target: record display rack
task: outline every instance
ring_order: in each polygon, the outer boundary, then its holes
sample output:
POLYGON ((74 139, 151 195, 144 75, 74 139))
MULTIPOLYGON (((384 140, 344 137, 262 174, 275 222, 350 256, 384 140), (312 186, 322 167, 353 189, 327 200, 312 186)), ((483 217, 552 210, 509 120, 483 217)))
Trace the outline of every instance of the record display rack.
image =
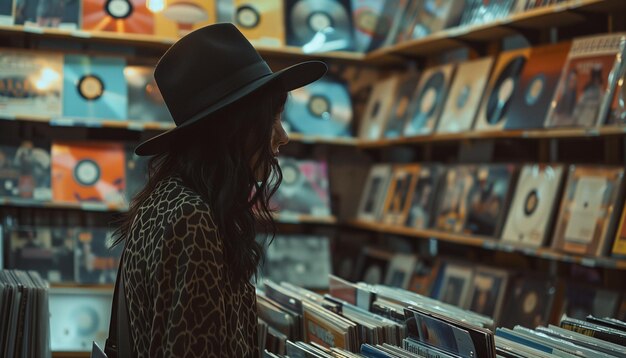
POLYGON ((622 270, 626 270, 626 260, 622 260, 608 257, 587 257, 562 253, 547 247, 535 248, 529 247, 517 246, 502 242, 493 238, 451 233, 434 230, 421 230, 410 228, 360 220, 353 220, 346 223, 349 227, 378 233, 399 235, 421 239, 434 239, 439 241, 452 243, 461 245, 477 247, 489 250, 499 251, 513 253, 520 253, 528 256, 541 258, 569 263, 574 263, 590 267, 598 267, 622 270))
POLYGON ((626 127, 610 126, 605 127, 583 128, 536 129, 532 130, 507 130, 485 131, 472 131, 456 133, 435 134, 419 136, 394 138, 375 140, 364 140, 358 141, 358 146, 365 149, 390 147, 404 145, 421 144, 439 142, 449 142, 469 140, 502 139, 541 139, 574 138, 609 137, 622 136, 626 136, 626 127))

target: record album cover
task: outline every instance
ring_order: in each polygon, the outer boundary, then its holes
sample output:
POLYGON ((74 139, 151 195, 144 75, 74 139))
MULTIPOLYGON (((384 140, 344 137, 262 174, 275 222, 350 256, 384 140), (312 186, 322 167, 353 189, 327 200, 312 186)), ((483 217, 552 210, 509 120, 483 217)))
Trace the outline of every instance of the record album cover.
POLYGON ((394 11, 397 7, 395 2, 384 0, 352 0, 351 4, 353 9, 352 15, 354 26, 354 31, 355 47, 358 52, 368 52, 378 47, 384 40, 392 24, 394 11))
POLYGON ((28 199, 33 199, 39 201, 48 201, 52 199, 50 168, 51 168, 51 162, 50 147, 49 143, 35 143, 27 140, 20 143, 10 143, 12 140, 3 140, 6 144, 0 145, 0 197, 10 197, 28 199))
POLYGON ((65 55, 63 87, 64 91, 63 104, 63 115, 67 117, 120 120, 126 120, 128 116, 127 87, 124 75, 125 60, 121 58, 105 57, 91 57, 80 55, 65 55))
POLYGON ((607 290, 596 287, 583 285, 573 282, 569 282, 566 287, 565 291, 564 314, 571 318, 583 320, 590 315, 597 317, 615 317, 618 308, 620 297, 619 292, 615 291, 607 290))
POLYGON ((561 165, 536 165, 526 165, 522 168, 502 236, 502 241, 537 247, 543 246, 550 232, 550 225, 558 207, 560 190, 563 181, 564 169, 561 165))
POLYGON ((174 123, 171 115, 158 88, 153 75, 154 68, 147 66, 126 66, 123 71, 125 81, 127 85, 128 101, 128 105, 127 116, 129 120, 136 120, 150 122, 161 122, 170 124, 174 123))
POLYGON ((91 351, 93 341, 97 342, 99 346, 103 347, 109 331, 110 314, 113 294, 111 290, 80 288, 51 288, 49 296, 50 324, 50 343, 52 351, 76 352, 81 351, 91 351))
POLYGON ((552 100, 562 69, 572 42, 561 42, 561 43, 536 47, 532 48, 527 62, 522 70, 517 88, 515 89, 505 125, 505 129, 521 129, 542 128, 552 100))
POLYGON ((511 105, 516 89, 519 85, 520 77, 527 61, 530 52, 530 48, 515 50, 503 52, 499 55, 488 82, 474 125, 474 129, 479 131, 490 130, 499 130, 504 128, 510 114, 511 105))
POLYGON ((597 256, 601 256, 607 253, 610 240, 608 236, 612 234, 618 219, 616 209, 617 201, 621 194, 624 171, 623 167, 572 166, 569 170, 569 175, 561 203, 553 241, 553 248, 577 254, 597 256))
POLYGON ((114 240, 112 236, 113 232, 109 229, 105 227, 92 227, 90 228, 80 228, 76 230, 76 237, 75 241, 76 247, 74 253, 76 272, 76 281, 82 284, 110 284, 115 283, 118 268, 122 251, 122 245, 112 246, 114 240))
POLYGON ((258 46, 280 47, 285 45, 285 30, 283 18, 284 10, 283 1, 277 0, 262 1, 238 0, 233 0, 234 6, 234 23, 243 34, 253 45, 258 46))
POLYGON ((494 237, 498 238, 506 215, 510 194, 509 189, 512 185, 516 171, 515 165, 484 165, 478 167, 475 173, 475 177, 472 187, 469 191, 468 196, 468 210, 465 227, 466 232, 475 235, 494 237))
POLYGON ((149 34, 154 34, 154 13, 147 8, 147 1, 143 0, 82 0, 82 27, 84 30, 97 31, 106 31, 122 33, 149 34))
MULTIPOLYGON (((15 2, 15 24, 20 25, 38 27, 48 27, 57 28, 65 30, 78 30, 80 21, 80 8, 81 4, 80 0, 19 0, 15 2)), ((2 2, 12 3, 6 0, 2 2)))
POLYGON ((280 157, 279 162, 282 170, 283 178, 282 182, 277 192, 272 198, 272 203, 281 213, 309 215, 313 216, 322 217, 331 215, 328 173, 326 162, 309 160, 297 160, 293 158, 280 157))
POLYGON ((495 322, 498 322, 502 309, 505 297, 509 275, 507 271, 483 267, 479 267, 475 272, 473 277, 472 288, 469 297, 469 310, 493 318, 495 322))
POLYGON ((328 137, 343 137, 351 135, 351 126, 353 117, 351 96, 346 83, 340 79, 330 75, 326 75, 320 79, 306 86, 293 90, 288 98, 282 117, 287 130, 310 135, 328 137))
POLYGON ((381 214, 392 173, 392 167, 388 164, 378 164, 371 167, 360 201, 357 216, 358 220, 374 221, 378 220, 381 214))
POLYGON ((407 289, 412 278, 417 262, 417 257, 413 255, 397 253, 392 256, 384 282, 388 286, 407 289))
POLYGON ((451 1, 429 0, 415 1, 417 10, 413 18, 413 22, 409 39, 415 39, 430 35, 441 31, 449 27, 454 26, 459 23, 464 6, 460 4, 451 1))
POLYGON ((264 263, 262 269, 262 274, 264 278, 268 278, 275 282, 288 282, 295 285, 306 288, 323 289, 328 288, 328 279, 331 269, 330 238, 322 236, 292 235, 278 235, 272 241, 267 249, 264 263))
POLYGON ((391 111, 393 104, 393 99, 396 95, 396 90, 401 77, 398 76, 392 76, 385 79, 381 80, 374 84, 364 112, 364 116, 360 123, 359 134, 359 139, 370 140, 375 140, 381 138, 391 111))
POLYGON ((22 226, 10 230, 7 235, 9 240, 10 254, 8 258, 8 268, 22 270, 32 270, 36 271, 46 280, 54 283, 75 281, 73 253, 74 251, 74 230, 69 228, 57 228, 37 226, 38 227, 22 226))
POLYGON ((624 40, 623 50, 619 69, 616 68, 617 71, 612 74, 616 79, 615 88, 611 87, 601 107, 600 116, 600 124, 605 125, 614 125, 621 126, 626 125, 626 40, 624 40))
POLYGON ((14 12, 15 6, 15 2, 12 0, 4 0, 0 2, 0 26, 11 26, 15 24, 14 12))
POLYGON ((443 268, 440 272, 440 275, 443 275, 441 287, 438 293, 437 299, 443 302, 462 308, 467 308, 470 291, 472 287, 474 271, 471 266, 450 262, 446 262, 443 268))
POLYGON ((413 191, 419 176, 420 166, 417 164, 409 164, 405 165, 396 165, 393 170, 383 209, 382 220, 386 224, 403 226, 408 215, 409 206, 412 201, 413 191))
POLYGON ((371 247, 364 247, 360 252, 356 268, 357 275, 356 280, 358 282, 363 282, 371 284, 382 284, 385 280, 393 254, 390 252, 371 247))
POLYGON ((437 124, 440 115, 443 109, 450 85, 455 69, 455 65, 449 64, 427 69, 423 72, 413 98, 408 114, 403 133, 406 137, 410 136, 431 134, 434 130, 437 124))
POLYGON ((422 165, 420 168, 418 177, 415 184, 412 197, 410 201, 407 218, 405 225, 417 229, 426 229, 431 227, 437 191, 443 174, 443 168, 435 165, 426 166, 422 165))
POLYGON ((494 60, 491 56, 481 59, 465 62, 458 65, 457 72, 453 81, 438 125, 436 131, 439 133, 454 133, 468 131, 471 129, 472 125, 480 104, 494 60))
POLYGON ((530 276, 518 276, 509 286, 503 311, 507 314, 502 314, 499 324, 503 327, 512 328, 516 325, 520 325, 526 327, 535 327, 548 324, 555 296, 556 290, 555 286, 550 281, 536 278, 540 275, 530 276))
POLYGON ((405 124, 407 119, 409 106, 416 90, 419 78, 419 74, 412 70, 401 78, 398 83, 390 113, 384 129, 384 137, 389 138, 394 138, 402 136, 405 124))
POLYGON ((470 199, 469 195, 474 186, 476 167, 467 165, 457 166, 449 167, 442 182, 437 199, 437 206, 433 226, 437 229, 449 232, 462 233, 464 230, 470 204, 470 199))
MULTIPOLYGON (((343 50, 354 50, 354 44, 351 0, 285 0, 285 17, 287 45, 301 47, 304 52, 319 52, 343 50)), ((270 26, 274 27, 277 23, 272 22, 270 26)))
POLYGON ((171 0, 167 1, 163 1, 162 10, 154 13, 154 22, 155 34, 159 36, 172 37, 176 38, 184 36, 192 31, 217 22, 217 6, 214 0, 171 0))
POLYGON ((123 146, 119 143, 109 143, 55 142, 52 146, 52 185, 53 197, 54 201, 81 203, 85 202, 100 203, 117 206, 124 205, 125 175, 125 159, 123 146))
POLYGON ((611 88, 614 88, 616 76, 609 76, 610 72, 617 71, 618 60, 622 45, 626 39, 626 34, 618 34, 599 35, 577 38, 573 42, 567 60, 563 69, 553 98, 551 107, 545 122, 545 127, 591 127, 597 125, 599 120, 600 108, 611 88))
POLYGON ((0 113, 7 115, 21 115, 56 117, 61 116, 63 87, 63 55, 54 53, 0 49, 0 113))

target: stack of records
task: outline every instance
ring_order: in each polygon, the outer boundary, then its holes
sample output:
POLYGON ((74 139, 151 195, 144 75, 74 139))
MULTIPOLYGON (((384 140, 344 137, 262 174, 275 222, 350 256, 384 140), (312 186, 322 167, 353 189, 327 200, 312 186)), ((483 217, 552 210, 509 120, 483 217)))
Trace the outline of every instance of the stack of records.
POLYGON ((0 275, 0 338, 0 357, 50 357, 50 332, 48 298, 48 285, 35 271, 1 270, 0 275))

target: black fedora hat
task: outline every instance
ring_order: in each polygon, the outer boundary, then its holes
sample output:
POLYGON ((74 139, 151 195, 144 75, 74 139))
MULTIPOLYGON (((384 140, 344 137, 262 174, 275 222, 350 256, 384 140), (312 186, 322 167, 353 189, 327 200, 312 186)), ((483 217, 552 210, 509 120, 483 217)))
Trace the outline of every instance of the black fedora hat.
POLYGON ((304 86, 322 77, 328 68, 321 61, 309 61, 297 64, 274 73, 256 50, 234 25, 227 22, 204 27, 188 34, 175 43, 161 58, 156 66, 154 73, 155 80, 177 127, 141 143, 135 150, 136 154, 141 156, 158 154, 167 151, 172 140, 186 128, 209 118, 211 114, 269 84, 278 82, 285 92, 304 86))

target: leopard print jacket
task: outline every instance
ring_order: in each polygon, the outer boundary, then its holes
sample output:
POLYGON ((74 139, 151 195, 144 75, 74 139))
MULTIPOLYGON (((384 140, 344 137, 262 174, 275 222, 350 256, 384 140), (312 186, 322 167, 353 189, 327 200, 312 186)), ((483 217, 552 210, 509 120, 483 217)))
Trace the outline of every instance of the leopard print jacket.
POLYGON ((248 282, 238 284, 227 279, 228 263, 224 261, 222 240, 217 231, 209 207, 200 196, 184 185, 181 179, 172 177, 162 181, 140 208, 126 241, 126 249, 123 260, 123 270, 134 349, 137 357, 248 357, 257 356, 257 328, 256 299, 254 287, 248 282))

